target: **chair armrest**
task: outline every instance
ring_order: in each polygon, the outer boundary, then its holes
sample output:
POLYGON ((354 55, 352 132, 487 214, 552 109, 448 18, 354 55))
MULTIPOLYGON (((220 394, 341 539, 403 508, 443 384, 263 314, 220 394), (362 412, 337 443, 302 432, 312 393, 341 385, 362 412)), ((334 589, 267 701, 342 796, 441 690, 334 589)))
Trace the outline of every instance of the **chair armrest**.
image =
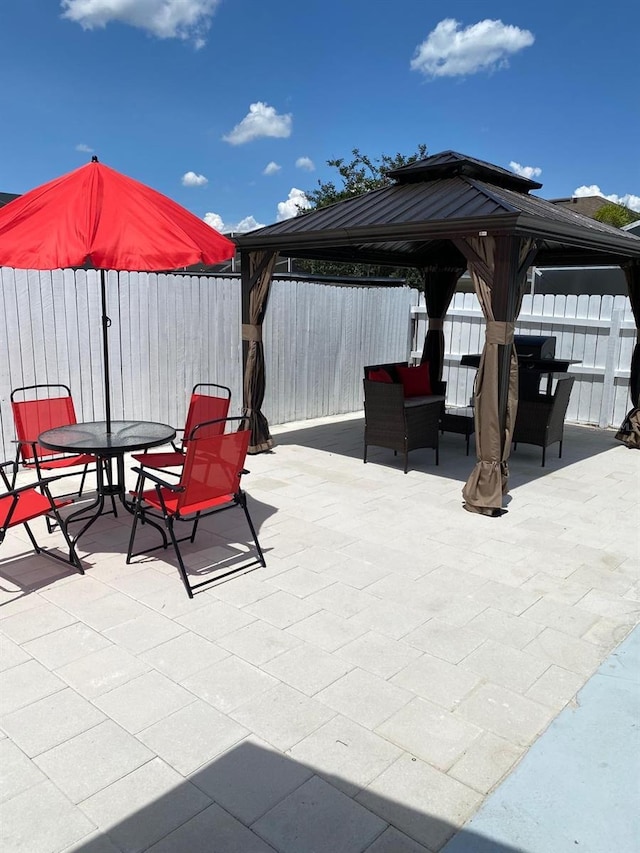
POLYGON ((58 477, 51 477, 31 482, 16 488, 9 488, 2 496, 2 497, 18 495, 23 492, 32 490, 36 488, 44 488, 48 490, 48 484, 62 478, 58 477))
POLYGON ((138 467, 133 467, 131 470, 142 477, 141 484, 148 478, 156 484, 175 492, 179 492, 184 491, 184 487, 178 483, 172 484, 151 473, 146 469, 138 467))

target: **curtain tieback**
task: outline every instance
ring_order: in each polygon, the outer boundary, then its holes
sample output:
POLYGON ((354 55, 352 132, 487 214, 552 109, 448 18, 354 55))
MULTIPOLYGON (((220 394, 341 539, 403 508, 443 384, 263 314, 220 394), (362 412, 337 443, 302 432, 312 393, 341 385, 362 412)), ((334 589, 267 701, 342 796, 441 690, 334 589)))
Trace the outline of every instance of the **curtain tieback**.
POLYGON ((262 342, 262 325, 242 324, 242 341, 258 342, 262 342))
POLYGON ((486 325, 486 343, 504 345, 513 343, 514 337, 514 331, 515 325, 513 322, 495 321, 488 321, 486 325))
POLYGON ((442 331, 444 326, 444 320, 440 318, 428 318, 428 331, 442 331))

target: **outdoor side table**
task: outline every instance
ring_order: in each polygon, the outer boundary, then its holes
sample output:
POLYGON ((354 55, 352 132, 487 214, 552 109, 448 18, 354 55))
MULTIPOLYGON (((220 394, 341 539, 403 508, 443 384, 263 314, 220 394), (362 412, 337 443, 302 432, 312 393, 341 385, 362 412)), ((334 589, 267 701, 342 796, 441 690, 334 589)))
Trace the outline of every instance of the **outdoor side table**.
POLYGON ((39 444, 50 449, 63 452, 87 453, 97 457, 97 491, 95 500, 89 507, 85 506, 68 516, 65 521, 67 527, 73 521, 86 520, 85 524, 71 539, 71 556, 74 557, 76 544, 104 511, 105 498, 117 497, 127 511, 132 512, 131 505, 126 501, 124 458, 127 453, 168 443, 174 439, 177 431, 167 424, 141 421, 112 421, 108 432, 106 420, 63 426, 46 431, 38 437, 39 444), (105 483, 105 460, 109 474, 105 483), (112 469, 113 459, 116 463, 115 478, 112 469))
POLYGON ((475 432, 474 419, 474 409, 471 407, 447 407, 441 417, 440 424, 440 428, 442 432, 451 432, 464 435, 466 440, 466 455, 469 456, 470 442, 470 436, 475 432))

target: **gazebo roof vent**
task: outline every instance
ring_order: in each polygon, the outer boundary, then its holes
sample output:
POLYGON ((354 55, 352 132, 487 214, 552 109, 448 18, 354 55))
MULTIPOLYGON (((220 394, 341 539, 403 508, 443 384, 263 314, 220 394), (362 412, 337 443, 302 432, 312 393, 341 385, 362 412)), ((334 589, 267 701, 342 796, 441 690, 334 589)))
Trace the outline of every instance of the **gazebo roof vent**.
POLYGON ((459 176, 477 179, 497 186, 523 193, 542 188, 541 184, 489 163, 454 151, 445 151, 390 171, 386 174, 399 183, 427 182, 459 176))

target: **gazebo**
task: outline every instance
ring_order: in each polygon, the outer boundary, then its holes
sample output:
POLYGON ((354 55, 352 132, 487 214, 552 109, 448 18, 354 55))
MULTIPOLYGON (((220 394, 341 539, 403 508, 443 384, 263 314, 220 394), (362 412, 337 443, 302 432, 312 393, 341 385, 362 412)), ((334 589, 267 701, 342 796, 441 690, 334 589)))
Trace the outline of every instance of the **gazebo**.
MULTIPOLYGON (((251 452, 267 451, 272 445, 267 421, 261 410, 265 387, 262 326, 277 256, 374 264, 415 268, 422 272, 429 323, 422 358, 429 361, 432 380, 442 377, 444 349, 443 322, 459 277, 468 268, 486 320, 486 338, 475 387, 477 462, 462 491, 466 509, 488 515, 499 515, 508 485, 508 460, 517 405, 517 359, 513 346, 514 324, 520 310, 527 270, 534 262, 537 267, 620 265, 625 273, 636 324, 640 327, 640 238, 529 194, 543 185, 489 163, 449 150, 388 172, 393 184, 237 237, 241 257, 244 388, 244 406, 252 428, 251 452)), ((640 403, 640 356, 637 338, 631 368, 630 388, 633 406, 640 403)))

